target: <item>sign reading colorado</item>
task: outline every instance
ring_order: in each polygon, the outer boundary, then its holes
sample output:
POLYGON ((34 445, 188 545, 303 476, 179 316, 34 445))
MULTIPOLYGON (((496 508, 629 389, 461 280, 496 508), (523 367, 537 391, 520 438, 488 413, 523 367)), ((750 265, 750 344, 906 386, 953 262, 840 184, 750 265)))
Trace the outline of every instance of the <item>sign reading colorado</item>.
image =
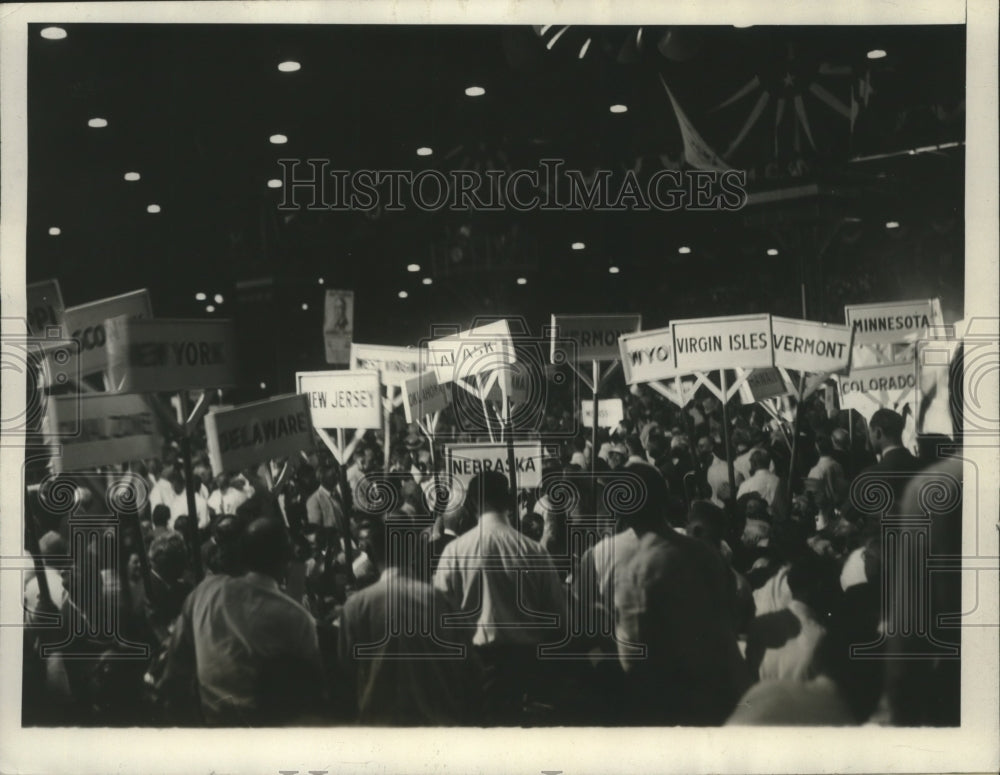
POLYGON ((207 443, 210 460, 214 471, 236 471, 271 459, 294 455, 313 449, 313 437, 308 398, 304 395, 289 395, 243 405, 225 410, 210 411, 205 417, 207 443))
POLYGON ((943 323, 940 313, 940 305, 938 299, 917 300, 845 306, 846 324, 854 330, 854 345, 881 344, 916 340, 932 326, 943 323))
POLYGON ((774 316, 772 320, 772 335, 775 365, 804 372, 825 373, 835 373, 846 370, 850 364, 852 331, 850 327, 774 316))
POLYGON ((620 352, 626 383, 630 385, 668 379, 678 375, 674 363, 674 348, 672 330, 668 327, 622 335, 619 341, 620 352))
POLYGON ((378 372, 348 371, 318 371, 314 372, 298 372, 296 376, 298 392, 307 395, 313 424, 319 428, 377 429, 381 427, 382 419, 381 388, 378 372))
POLYGON ((904 362, 866 368, 852 369, 849 375, 838 378, 841 405, 845 408, 854 408, 860 411, 866 402, 871 402, 881 406, 891 408, 907 399, 916 386, 915 362, 904 362))
POLYGON ((622 335, 632 333, 641 328, 641 316, 637 314, 609 315, 560 315, 552 314, 552 329, 551 358, 553 363, 568 361, 616 360, 619 356, 618 340, 622 335), (575 348, 571 347, 570 342, 575 343, 575 348))
POLYGON ((769 314, 749 315, 681 320, 671 323, 677 373, 682 374, 737 368, 765 368, 773 365, 771 318, 769 314))

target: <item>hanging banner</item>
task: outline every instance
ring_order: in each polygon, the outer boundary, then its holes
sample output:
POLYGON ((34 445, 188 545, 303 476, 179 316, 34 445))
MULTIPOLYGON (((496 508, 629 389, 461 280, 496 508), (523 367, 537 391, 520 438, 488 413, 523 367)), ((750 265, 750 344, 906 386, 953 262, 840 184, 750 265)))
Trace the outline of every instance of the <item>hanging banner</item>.
POLYGON ((623 335, 619 340, 619 348, 626 384, 631 385, 669 379, 678 375, 674 362, 673 336, 671 327, 667 327, 623 335))
POLYGON ((28 331, 35 336, 45 336, 46 328, 54 326, 61 327, 64 321, 65 308, 58 280, 52 279, 26 285, 27 319, 28 331))
POLYGON ((679 374, 737 368, 764 368, 773 366, 773 356, 771 318, 769 314, 748 315, 684 320, 671 322, 673 337, 676 369, 679 374))
POLYGON ((618 340, 623 335, 633 333, 641 329, 641 315, 635 314, 609 315, 559 315, 553 314, 551 319, 552 333, 550 358, 553 363, 611 360, 617 360, 620 355, 618 340))
POLYGON ((404 399, 404 409, 407 422, 412 422, 445 409, 451 401, 451 393, 450 386, 439 384, 435 371, 429 371, 406 380, 403 384, 404 399))
POLYGON ((287 395, 243 405, 222 411, 213 406, 205 416, 205 425, 208 451, 213 470, 217 472, 234 472, 276 458, 299 455, 301 451, 308 452, 313 448, 313 428, 310 416, 308 396, 303 395, 287 395))
MULTIPOLYGON (((614 428, 623 421, 624 417, 621 399, 603 399, 599 401, 598 410, 598 426, 606 428, 614 428)), ((584 399, 581 404, 581 425, 588 428, 593 426, 593 401, 584 399)))
POLYGON ((803 320, 772 316, 771 323, 775 366, 806 372, 823 374, 843 372, 849 368, 851 356, 853 331, 850 327, 803 320))
POLYGON ((845 409, 855 409, 863 414, 870 415, 872 406, 891 408, 911 400, 914 396, 916 385, 916 376, 915 363, 910 361, 890 365, 853 369, 848 376, 837 377, 838 389, 841 407, 845 409))
POLYGON ((745 404, 757 403, 766 399, 794 393, 794 388, 786 382, 779 368, 754 369, 740 387, 741 400, 745 404))
POLYGON ((427 354, 418 348, 371 345, 351 343, 350 368, 357 371, 380 371, 383 384, 401 387, 406 380, 421 373, 427 363, 427 354))
POLYGON ((296 372, 297 391, 307 396, 312 418, 313 425, 320 428, 366 429, 379 429, 382 425, 381 385, 378 372, 344 371, 296 372))
POLYGON ((108 360, 108 371, 119 392, 172 392, 187 389, 228 387, 237 385, 235 328, 230 320, 180 320, 118 317, 106 321, 108 360))
POLYGON ((91 393, 78 395, 50 397, 46 423, 53 442, 62 445, 61 454, 53 456, 53 465, 56 471, 69 471, 108 465, 116 465, 127 461, 158 457, 163 454, 163 439, 157 426, 155 414, 140 395, 91 393))
POLYGON ((854 345, 888 344, 915 340, 924 335, 931 326, 942 324, 939 299, 929 299, 856 305, 845 305, 846 324, 854 330, 854 345))
MULTIPOLYGON (((448 473, 461 485, 462 492, 466 489, 473 476, 488 471, 494 471, 508 477, 508 453, 506 444, 483 443, 485 444, 450 444, 445 447, 448 473)), ((514 443, 516 481, 518 488, 531 488, 540 486, 543 455, 541 441, 523 441, 514 443)))
POLYGON ((103 372, 108 366, 107 337, 105 326, 106 319, 122 316, 146 318, 153 317, 149 292, 143 289, 65 309, 64 324, 68 337, 80 343, 80 359, 79 368, 65 369, 71 373, 78 372, 83 376, 103 372))
POLYGON ((461 379, 475 376, 516 361, 516 356, 507 320, 499 320, 458 334, 429 341, 427 345, 427 356, 439 382, 443 384, 461 379))
POLYGON ((332 365, 349 365, 353 335, 354 309, 354 292, 350 290, 336 290, 328 289, 325 296, 323 332, 326 362, 332 365))

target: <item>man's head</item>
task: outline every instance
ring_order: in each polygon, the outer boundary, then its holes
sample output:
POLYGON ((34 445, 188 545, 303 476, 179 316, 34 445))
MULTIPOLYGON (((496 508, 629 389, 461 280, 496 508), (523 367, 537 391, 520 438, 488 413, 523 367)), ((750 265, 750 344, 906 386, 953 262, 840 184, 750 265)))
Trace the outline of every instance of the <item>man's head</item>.
POLYGON ((488 471, 473 476, 467 489, 465 504, 477 518, 485 513, 492 512, 507 516, 510 510, 509 482, 505 476, 495 471, 488 471))
POLYGON ((157 504, 152 511, 151 520, 154 527, 166 527, 170 519, 170 508, 164 504, 157 504))
POLYGON ((869 421, 869 439, 874 450, 880 454, 890 448, 902 445, 902 435, 905 423, 904 419, 898 412, 883 408, 876 411, 869 421))
POLYGON ((319 476, 319 482, 326 490, 332 493, 336 489, 338 482, 338 472, 334 466, 327 466, 320 469, 319 476))
POLYGON ((280 580, 284 574, 285 565, 290 558, 291 547, 285 526, 277 520, 267 517, 258 517, 250 522, 243 536, 243 558, 247 569, 280 580))
POLYGON ((760 449, 752 451, 750 458, 750 464, 751 472, 755 472, 759 470, 769 470, 771 463, 770 455, 766 450, 760 449))
POLYGON ((843 451, 849 451, 850 447, 850 436, 848 432, 842 428, 837 428, 831 432, 831 441, 834 448, 843 451))
POLYGON ((750 436, 748 432, 742 429, 738 429, 732 433, 732 443, 737 455, 745 453, 750 447, 750 436))
POLYGON ((824 434, 817 434, 815 440, 815 446, 818 453, 821 457, 830 456, 833 451, 833 443, 831 437, 824 434))
POLYGON ((615 469, 621 468, 624 464, 628 455, 628 448, 620 442, 611 442, 607 451, 607 458, 610 468, 615 469))
POLYGON ((184 492, 185 488, 185 482, 183 474, 179 469, 175 469, 171 474, 169 479, 173 492, 178 495, 184 492))
POLYGON ((153 540, 149 550, 149 559, 152 570, 165 581, 172 582, 180 578, 186 569, 187 553, 183 538, 177 532, 171 532, 159 536, 153 540))
POLYGON ((623 469, 633 476, 637 476, 641 481, 625 483, 629 490, 637 487, 636 499, 637 503, 629 502, 621 512, 613 515, 623 524, 634 528, 638 534, 658 531, 666 525, 669 492, 663 476, 652 466, 632 464, 623 469))
POLYGON ((645 458, 645 449, 644 449, 639 436, 635 434, 631 434, 626 437, 625 442, 629 455, 645 458))
POLYGON ((726 532, 726 519, 724 511, 711 502, 701 500, 692 502, 688 517, 687 531, 689 536, 706 542, 715 547, 719 548, 726 532))
POLYGON ((696 446, 699 460, 705 465, 711 464, 714 456, 714 445, 712 439, 707 435, 703 435, 698 438, 696 446))
POLYGON ((215 478, 215 485, 218 490, 224 493, 231 485, 230 478, 227 473, 224 472, 219 474, 215 478))

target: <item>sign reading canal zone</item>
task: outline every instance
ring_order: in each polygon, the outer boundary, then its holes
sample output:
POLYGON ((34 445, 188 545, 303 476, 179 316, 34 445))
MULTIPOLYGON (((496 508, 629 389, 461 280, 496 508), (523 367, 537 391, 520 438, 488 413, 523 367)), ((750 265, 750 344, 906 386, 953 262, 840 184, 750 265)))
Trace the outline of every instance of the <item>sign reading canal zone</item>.
POLYGON ((62 445, 62 453, 52 459, 55 470, 75 470, 161 456, 164 443, 156 424, 154 413, 140 395, 91 393, 71 396, 50 397, 46 421, 52 440, 62 445))

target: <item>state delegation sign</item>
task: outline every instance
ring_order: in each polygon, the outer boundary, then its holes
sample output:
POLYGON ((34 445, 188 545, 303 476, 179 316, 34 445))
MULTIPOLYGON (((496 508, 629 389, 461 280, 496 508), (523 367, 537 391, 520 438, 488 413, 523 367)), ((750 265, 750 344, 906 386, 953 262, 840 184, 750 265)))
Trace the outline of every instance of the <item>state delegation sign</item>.
MULTIPOLYGON (((79 372, 84 376, 105 371, 108 363, 106 320, 120 316, 148 318, 152 316, 150 296, 147 290, 143 289, 65 309, 64 316, 65 329, 69 338, 80 341, 79 372)), ((76 372, 75 368, 62 367, 63 371, 76 372)))
POLYGON ((678 376, 674 362, 674 349, 672 329, 668 326, 663 328, 623 335, 619 340, 620 353, 626 384, 632 385, 669 379, 678 376))
POLYGON ((426 416, 445 409, 451 401, 450 386, 439 384, 435 371, 429 371, 406 380, 403 384, 404 399, 404 410, 407 422, 413 422, 426 416))
POLYGON ((65 308, 58 280, 52 279, 26 285, 27 317, 28 330, 31 334, 37 336, 45 336, 46 328, 52 326, 61 327, 63 323, 65 308))
MULTIPOLYGON (((452 444, 446 445, 447 470, 453 479, 460 483, 462 493, 466 490, 473 477, 484 472, 493 471, 508 477, 508 456, 506 444, 486 444, 452 444)), ((518 488, 532 488, 541 485, 542 449, 540 441, 526 441, 514 443, 516 483, 518 488)))
POLYGON ((551 351, 550 355, 552 363, 587 361, 615 360, 619 358, 619 338, 623 335, 637 332, 641 327, 641 315, 635 314, 611 315, 559 315, 553 314, 551 320, 552 332, 551 351))
MULTIPOLYGON (((598 427, 613 428, 622 422, 624 418, 622 400, 617 398, 600 400, 598 406, 598 427)), ((593 427, 593 400, 583 400, 581 406, 581 424, 585 427, 593 427)))
POLYGON ((205 418, 208 452, 213 469, 217 472, 234 472, 276 458, 298 455, 300 451, 310 451, 313 446, 312 426, 307 395, 289 395, 252 403, 225 410, 210 409, 205 418))
POLYGON ((786 383, 782 374, 778 368, 754 369, 740 387, 740 396, 744 404, 756 403, 765 399, 789 394, 794 392, 792 387, 786 383))
POLYGON ((834 373, 844 371, 849 367, 851 355, 853 331, 850 327, 772 316, 771 323, 775 366, 811 373, 834 373))
POLYGON ((382 408, 380 379, 378 372, 348 371, 319 371, 315 372, 300 372, 296 373, 297 389, 300 394, 305 394, 311 413, 313 425, 320 428, 364 429, 380 429, 382 424, 382 408))
POLYGON ((852 408, 864 413, 871 404, 891 408, 910 399, 916 388, 916 370, 914 361, 873 367, 854 369, 846 376, 842 376, 837 379, 840 400, 842 408, 852 408))
POLYGON ((359 344, 351 343, 350 367, 354 371, 379 371, 383 384, 401 387, 405 380, 421 373, 427 363, 427 354, 420 349, 414 348, 359 344))
POLYGON ((499 320, 492 323, 470 329, 464 332, 430 341, 427 345, 429 363, 436 373, 438 382, 442 384, 478 375, 516 361, 516 355, 507 320, 499 320))
POLYGON ((771 324, 771 316, 767 314, 692 319, 672 322, 675 364, 678 374, 684 374, 736 368, 764 368, 774 366, 771 324))
POLYGON ((61 455, 54 456, 53 463, 56 470, 77 470, 161 456, 163 447, 163 440, 158 428, 154 412, 139 395, 90 393, 70 396, 49 397, 46 421, 50 442, 63 445, 61 455))
POLYGON ((845 305, 846 324, 854 330, 854 345, 885 344, 916 340, 925 334, 931 326, 942 324, 939 299, 929 299, 856 305, 845 305))
POLYGON ((230 320, 184 320, 140 319, 119 317, 106 321, 109 370, 115 383, 123 380, 120 389, 127 392, 177 391, 193 388, 213 388, 237 385, 235 328, 230 320))

